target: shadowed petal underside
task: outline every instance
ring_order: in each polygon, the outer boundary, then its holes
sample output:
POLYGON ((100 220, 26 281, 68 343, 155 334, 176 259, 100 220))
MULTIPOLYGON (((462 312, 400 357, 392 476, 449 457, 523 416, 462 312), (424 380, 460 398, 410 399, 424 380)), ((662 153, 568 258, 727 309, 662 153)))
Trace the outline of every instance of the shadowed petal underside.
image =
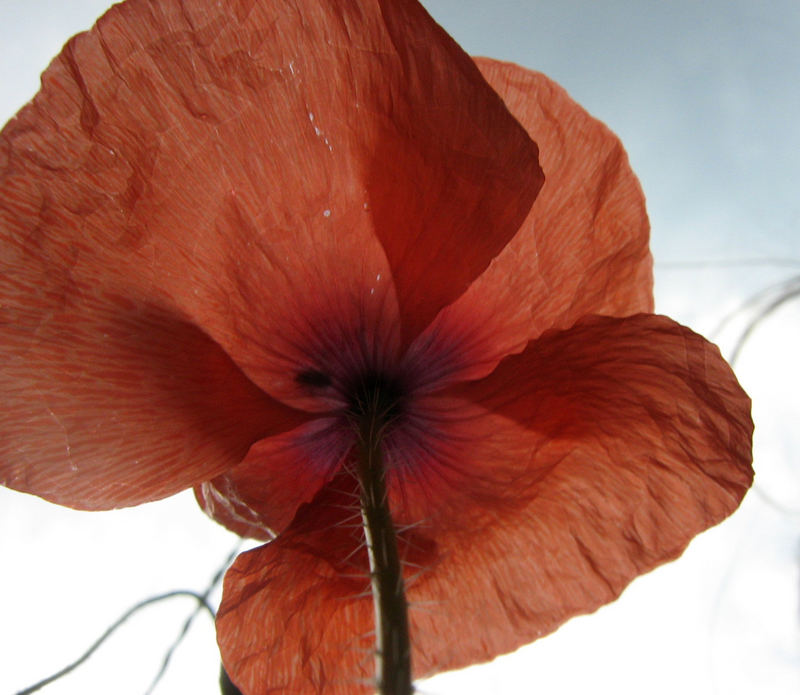
MULTIPOLYGON (((737 507, 752 480, 750 402, 716 348, 701 337, 661 316, 640 315, 624 318, 587 317, 569 330, 547 332, 520 354, 506 358, 490 376, 431 396, 427 408, 438 429, 427 443, 428 458, 415 452, 411 468, 398 459, 390 479, 390 501, 398 528, 405 529, 404 554, 415 672, 417 677, 490 659, 552 631, 567 619, 612 601, 633 578, 679 555, 694 535, 721 521, 737 507)), ((232 663, 232 676, 259 694, 281 687, 287 692, 368 693, 369 655, 364 655, 372 617, 356 499, 340 480, 324 488, 299 514, 283 536, 238 561, 228 576, 218 625, 221 647, 232 663), (309 647, 298 655, 295 640, 306 634, 309 647)))
POLYGON ((649 248, 649 226, 643 193, 619 138, 568 96, 567 91, 542 74, 508 63, 477 57, 477 66, 540 148, 540 160, 547 180, 516 236, 461 298, 445 309, 417 344, 445 343, 439 354, 446 355, 454 378, 475 378, 487 374, 505 355, 522 350, 529 340, 552 328, 567 328, 586 314, 624 316, 653 310, 652 259, 649 248))
POLYGON ((72 39, 43 75, 41 92, 0 134, 0 381, 4 402, 0 480, 66 504, 95 508, 143 502, 210 479, 239 461, 255 441, 303 422, 291 408, 320 409, 320 403, 298 388, 297 374, 338 360, 348 368, 365 354, 389 360, 445 305, 459 295, 513 236, 542 183, 536 147, 481 76, 474 64, 414 1, 293 2, 130 0, 112 8, 93 29, 72 39), (166 462, 152 480, 150 470, 160 460, 166 462))

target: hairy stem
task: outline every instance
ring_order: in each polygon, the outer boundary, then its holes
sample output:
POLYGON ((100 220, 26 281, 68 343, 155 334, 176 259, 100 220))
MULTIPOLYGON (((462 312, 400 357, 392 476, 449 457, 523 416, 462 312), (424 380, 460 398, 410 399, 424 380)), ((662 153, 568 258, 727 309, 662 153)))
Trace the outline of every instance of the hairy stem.
POLYGON ((412 693, 410 649, 407 610, 401 564, 399 560, 396 535, 389 510, 380 442, 382 425, 380 414, 370 408, 360 419, 358 472, 361 494, 361 512, 369 558, 376 627, 376 679, 380 695, 408 695, 412 693))

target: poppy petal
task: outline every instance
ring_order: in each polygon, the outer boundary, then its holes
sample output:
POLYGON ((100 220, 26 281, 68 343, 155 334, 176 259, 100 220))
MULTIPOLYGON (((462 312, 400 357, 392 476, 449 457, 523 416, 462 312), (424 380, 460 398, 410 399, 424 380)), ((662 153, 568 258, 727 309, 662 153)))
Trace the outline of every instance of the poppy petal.
MULTIPOLYGON (((428 608, 412 612, 417 666, 423 674, 488 660, 548 633, 574 615, 591 612, 616 598, 633 578, 680 555, 692 538, 734 512, 752 482, 750 401, 716 347, 698 335, 664 317, 644 314, 625 318, 587 317, 568 330, 547 332, 518 355, 508 357, 487 378, 453 387, 442 410, 460 413, 449 436, 466 458, 461 465, 454 446, 448 459, 438 456, 438 474, 426 496, 437 500, 437 517, 428 521, 441 560, 434 570, 420 575, 409 591, 410 600, 428 608), (455 636, 475 634, 481 638, 462 642, 455 636)), ((405 500, 422 497, 407 486, 405 500)), ((418 487, 425 490, 425 471, 420 471, 418 487)))
MULTIPOLYGON (((649 250, 649 226, 642 189, 630 165, 625 149, 617 136, 570 98, 564 89, 544 75, 513 64, 480 58, 476 62, 482 73, 502 97, 513 114, 539 144, 542 164, 547 174, 547 184, 521 229, 516 258, 500 259, 493 272, 503 273, 502 266, 522 258, 535 258, 536 262, 519 264, 535 273, 537 282, 530 282, 530 277, 517 279, 518 286, 527 288, 528 297, 536 297, 543 286, 551 288, 550 292, 532 301, 531 314, 537 318, 539 328, 567 328, 584 315, 624 316, 653 310, 652 257, 649 250)), ((482 281, 492 284, 492 278, 488 276, 482 281)))
POLYGON ((211 485, 204 483, 194 487, 193 491, 197 502, 203 511, 210 517, 233 533, 245 538, 263 541, 271 540, 274 536, 272 529, 267 525, 262 523, 256 514, 244 505, 238 503, 235 494, 225 495, 224 485, 211 485))
POLYGON ((290 523, 300 505, 310 501, 324 484, 334 476, 352 447, 352 430, 342 426, 340 419, 321 417, 285 434, 270 437, 254 444, 241 463, 217 477, 204 483, 195 490, 201 506, 211 517, 234 532, 244 536, 266 540, 282 532, 290 523))
POLYGON ((453 378, 475 378, 487 374, 502 357, 518 351, 545 330, 568 327, 580 317, 591 314, 621 316, 653 311, 652 259, 649 249, 649 227, 644 196, 620 140, 603 124, 591 116, 558 85, 543 75, 511 64, 478 57, 477 66, 538 145, 546 181, 519 232, 487 270, 454 305, 446 309, 415 347, 429 355, 431 342, 444 343, 438 349, 453 378))
MULTIPOLYGON (((637 315, 625 319, 589 317, 566 331, 546 333, 519 355, 509 357, 488 377, 429 397, 423 409, 437 429, 407 461, 397 449, 389 451, 392 506, 403 549, 415 675, 419 677, 493 658, 552 631, 569 618, 614 600, 634 577, 680 555, 693 536, 725 518, 737 507, 752 480, 750 402, 716 348, 689 330, 659 316, 637 315)), ((218 621, 218 634, 226 666, 247 692, 266 693, 271 686, 291 692, 360 693, 358 681, 370 677, 372 608, 354 484, 338 481, 328 484, 277 540, 241 558, 228 575, 218 621)))
POLYGON ((364 549, 358 502, 357 481, 346 475, 340 475, 318 493, 312 502, 300 508, 292 525, 274 541, 239 556, 225 576, 222 601, 217 616, 217 635, 224 665, 234 683, 247 695, 264 695, 275 692, 341 695, 371 692, 368 683, 373 674, 373 617, 368 560, 364 549))
MULTIPOLYGON (((242 460, 253 441, 297 426, 305 416, 271 399, 253 385, 214 342, 195 327, 158 308, 119 297, 93 297, 91 286, 74 284, 58 289, 56 270, 39 293, 15 297, 6 293, 2 310, 3 337, 0 373, 3 407, 0 413, 0 484, 37 495, 56 503, 82 509, 105 509, 138 504, 171 495, 213 477, 242 460)), ((13 274, 3 282, 15 281, 13 274)))
POLYGON ((495 95, 490 96, 475 63, 439 28, 428 31, 429 17, 418 3, 381 0, 388 31, 403 67, 402 100, 395 92, 390 123, 381 128, 368 181, 376 232, 384 245, 395 279, 407 344, 429 324, 439 310, 457 298, 517 233, 544 181, 536 147, 495 95), (408 93, 415 95, 422 86, 424 99, 409 100, 408 93), (410 143, 407 132, 414 134, 410 143))
MULTIPOLYGON (((269 544, 240 555, 226 574, 222 601, 217 617, 218 639, 225 667, 234 682, 249 695, 262 695, 275 692, 345 695, 374 692, 374 616, 370 585, 369 562, 363 537, 357 480, 345 469, 333 478, 309 503, 302 506, 288 529, 269 544)), ((428 565, 435 557, 435 544, 409 528, 398 533, 398 551, 409 566, 428 565)))
MULTIPOLYGON (((536 148, 465 54, 414 1, 270 2, 199 0, 195 2, 130 0, 111 9, 92 30, 71 40, 43 76, 43 90, 3 131, 0 158, 3 226, 11 241, 40 239, 52 265, 67 264, 73 282, 90 284, 98 298, 107 293, 158 300, 214 338, 256 385, 293 406, 322 409, 294 379, 303 370, 328 368, 355 334, 362 336, 360 352, 395 357, 402 335, 409 341, 446 304, 460 294, 514 234, 542 183, 536 148)), ((35 288, 46 266, 39 258, 17 281, 35 288)))

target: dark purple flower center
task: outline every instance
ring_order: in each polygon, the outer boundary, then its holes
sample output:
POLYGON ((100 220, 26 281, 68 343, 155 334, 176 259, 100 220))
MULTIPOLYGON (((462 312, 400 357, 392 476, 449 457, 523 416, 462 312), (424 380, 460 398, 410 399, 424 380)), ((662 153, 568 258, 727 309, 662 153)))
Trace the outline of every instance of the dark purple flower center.
POLYGON ((375 418, 376 422, 387 425, 397 420, 403 413, 407 392, 400 378, 375 371, 367 371, 357 376, 347 388, 344 394, 347 402, 346 414, 355 421, 360 421, 368 417, 375 418))
POLYGON ((298 373, 295 378, 295 382, 313 392, 333 387, 338 393, 338 398, 344 405, 342 412, 349 420, 357 423, 368 417, 383 426, 388 426, 400 419, 406 410, 410 392, 403 378, 397 375, 374 369, 367 369, 348 379, 341 380, 332 378, 328 373, 314 369, 308 369, 298 373))

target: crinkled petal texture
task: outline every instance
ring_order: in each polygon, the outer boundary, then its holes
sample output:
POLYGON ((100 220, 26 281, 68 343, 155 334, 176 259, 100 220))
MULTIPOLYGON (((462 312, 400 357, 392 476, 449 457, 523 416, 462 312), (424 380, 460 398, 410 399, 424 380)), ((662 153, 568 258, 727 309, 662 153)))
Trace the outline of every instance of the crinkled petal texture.
POLYGON ((52 314, 33 316, 35 310, 20 312, 32 323, 3 326, 5 361, 0 370, 3 399, 0 450, 0 483, 19 490, 34 493, 56 503, 90 511, 132 505, 172 495, 241 462, 253 441, 297 426, 306 416, 271 399, 253 385, 214 342, 195 327, 160 309, 134 300, 106 294, 97 302, 90 286, 70 286, 59 298, 53 297, 52 314))
MULTIPOLYGON (((617 136, 570 98, 565 90, 541 74, 514 65, 480 58, 476 64, 540 147, 540 160, 548 178, 524 222, 512 240, 460 298, 444 309, 404 355, 409 372, 418 379, 420 389, 439 387, 449 381, 485 376, 505 355, 522 350, 529 341, 550 327, 567 327, 588 313, 624 316, 652 310, 652 260, 649 249, 649 227, 642 190, 617 136)), ((198 499, 209 514, 232 530, 257 538, 267 538, 265 527, 278 532, 289 519, 269 494, 267 503, 260 499, 266 490, 281 487, 284 480, 294 474, 296 486, 308 490, 304 501, 310 500, 318 486, 305 485, 305 477, 323 468, 330 472, 342 455, 342 448, 308 451, 309 440, 304 429, 249 455, 247 463, 198 489, 198 499)))
MULTIPOLYGON (((589 612, 614 599, 634 577, 678 556, 693 536, 723 519, 736 508, 752 481, 750 402, 715 346, 665 317, 645 314, 624 318, 586 317, 567 330, 546 332, 519 354, 506 358, 489 376, 429 396, 425 406, 435 427, 412 468, 393 461, 390 494, 406 565, 414 666, 416 677, 492 658, 548 633, 573 615, 589 612)), ((343 474, 300 511, 291 525, 277 540, 240 557, 227 575, 217 631, 227 669, 248 695, 272 692, 340 694, 370 691, 372 610, 364 552, 360 545, 355 487, 343 474)))
MULTIPOLYGON (((412 0, 271 1, 129 0, 111 9, 92 30, 71 40, 43 76, 41 93, 3 129, 0 139, 0 390, 0 482, 69 505, 98 508, 141 502, 208 480, 241 460, 255 440, 302 425, 295 408, 324 410, 328 405, 298 389, 297 374, 321 365, 340 372, 393 360, 441 308, 459 296, 513 237, 542 183, 536 147, 473 63, 412 0)), ((290 516, 307 495, 304 489, 295 502, 280 500, 290 516)))
POLYGON ((353 445, 353 431, 338 418, 321 417, 288 432, 259 441, 250 450, 242 463, 197 487, 195 491, 196 498, 206 513, 232 531, 245 537, 265 540, 283 531, 292 520, 300 504, 310 501, 323 483, 333 478, 344 463, 353 445))
POLYGON ((443 311, 415 347, 425 354, 430 343, 443 344, 438 351, 453 379, 480 377, 492 369, 505 355, 522 350, 531 339, 552 328, 566 328, 586 314, 624 316, 653 310, 652 259, 649 248, 649 225, 643 193, 620 140, 609 129, 570 98, 566 91, 543 74, 508 63, 477 57, 476 64, 540 148, 540 159, 547 180, 517 235, 460 299, 443 311))

